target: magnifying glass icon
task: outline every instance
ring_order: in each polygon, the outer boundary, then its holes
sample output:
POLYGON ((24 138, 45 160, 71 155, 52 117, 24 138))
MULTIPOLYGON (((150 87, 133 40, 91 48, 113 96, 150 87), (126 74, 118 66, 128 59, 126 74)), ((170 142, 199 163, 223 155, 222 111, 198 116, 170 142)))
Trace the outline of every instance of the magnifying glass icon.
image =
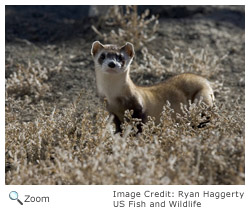
POLYGON ((11 191, 9 194, 9 198, 12 200, 17 200, 22 206, 23 204, 18 198, 18 193, 15 191, 11 191))

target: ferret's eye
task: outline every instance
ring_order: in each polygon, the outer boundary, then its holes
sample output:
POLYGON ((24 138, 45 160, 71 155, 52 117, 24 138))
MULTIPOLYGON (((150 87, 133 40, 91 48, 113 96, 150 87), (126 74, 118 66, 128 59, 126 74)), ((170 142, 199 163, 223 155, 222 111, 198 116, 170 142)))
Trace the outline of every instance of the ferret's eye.
POLYGON ((117 60, 121 62, 122 60, 123 62, 123 54, 122 56, 121 54, 117 56, 117 60))
POLYGON ((104 60, 105 58, 105 54, 103 52, 100 56, 100 59, 104 60))

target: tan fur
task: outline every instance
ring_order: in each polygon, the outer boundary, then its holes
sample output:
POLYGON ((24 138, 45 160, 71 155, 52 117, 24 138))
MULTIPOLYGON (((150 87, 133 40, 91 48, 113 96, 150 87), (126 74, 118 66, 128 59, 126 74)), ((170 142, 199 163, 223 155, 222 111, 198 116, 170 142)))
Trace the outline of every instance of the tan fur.
POLYGON ((160 84, 149 87, 141 87, 137 86, 137 90, 142 96, 148 115, 156 118, 156 122, 158 123, 162 109, 166 102, 169 101, 172 107, 176 113, 182 113, 180 106, 180 103, 187 105, 190 103, 188 102, 194 103, 202 98, 203 102, 210 107, 213 106, 214 97, 212 89, 208 81, 204 78, 193 74, 189 74, 185 73, 186 74, 181 74, 173 77, 160 84))
POLYGON ((130 68, 130 64, 132 61, 134 54, 133 44, 128 43, 120 48, 114 45, 103 45, 98 42, 93 42, 92 53, 94 58, 97 86, 99 94, 107 98, 109 112, 117 116, 122 123, 123 121, 125 109, 138 109, 147 116, 155 117, 157 123, 159 123, 160 115, 167 100, 169 101, 176 113, 181 113, 180 103, 188 105, 190 100, 193 103, 201 99, 209 106, 213 106, 214 97, 212 88, 207 80, 200 76, 188 73, 175 76, 159 84, 146 87, 138 86, 133 83, 129 76, 130 68), (97 60, 101 53, 106 52, 120 51, 121 50, 126 54, 127 64, 121 73, 117 69, 118 73, 108 73, 99 65, 97 60))

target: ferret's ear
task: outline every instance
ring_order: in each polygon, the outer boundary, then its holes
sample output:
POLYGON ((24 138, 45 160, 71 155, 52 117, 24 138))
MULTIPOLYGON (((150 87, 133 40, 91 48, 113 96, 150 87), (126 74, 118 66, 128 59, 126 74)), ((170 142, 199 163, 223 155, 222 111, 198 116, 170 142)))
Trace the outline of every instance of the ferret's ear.
POLYGON ((96 42, 93 42, 91 51, 91 55, 94 56, 102 49, 104 48, 102 44, 98 41, 94 41, 96 42))
POLYGON ((121 51, 124 51, 130 58, 134 57, 135 53, 133 44, 128 42, 122 47, 121 46, 121 51))

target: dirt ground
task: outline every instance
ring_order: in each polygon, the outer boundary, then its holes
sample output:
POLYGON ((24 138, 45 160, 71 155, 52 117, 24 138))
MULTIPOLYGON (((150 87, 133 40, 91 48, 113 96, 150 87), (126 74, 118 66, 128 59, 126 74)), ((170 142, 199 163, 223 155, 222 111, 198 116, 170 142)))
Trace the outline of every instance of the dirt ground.
MULTIPOLYGON (((23 101, 22 106, 11 108, 19 122, 34 122, 40 110, 45 108, 45 112, 50 113, 56 108, 60 112, 69 107, 77 100, 82 107, 86 108, 91 112, 96 112, 102 105, 97 95, 93 62, 90 53, 91 45, 93 41, 102 39, 92 30, 91 25, 95 25, 98 21, 97 17, 87 17, 89 7, 85 6, 43 6, 6 6, 6 42, 5 49, 6 65, 5 76, 7 82, 20 67, 28 67, 28 63, 49 69, 44 80, 45 85, 40 88, 49 88, 41 95, 35 96, 35 92, 25 93, 14 90, 6 95, 6 108, 10 105, 10 99, 23 101)), ((158 58, 165 56, 167 62, 173 61, 171 51, 176 47, 185 56, 190 49, 199 51, 204 48, 208 50, 210 56, 214 56, 221 59, 219 72, 207 77, 212 83, 219 81, 223 86, 219 89, 214 89, 217 101, 226 103, 237 100, 240 106, 240 111, 244 117, 245 97, 245 11, 243 6, 165 6, 161 7, 151 6, 151 14, 159 14, 159 29, 154 40, 147 44, 147 48, 158 58)), ((159 78, 152 74, 142 77, 150 83, 156 82, 165 78, 159 78)), ((6 155, 6 174, 13 168, 10 161, 6 155)), ((6 184, 22 184, 26 182, 11 180, 7 177, 6 184)), ((131 74, 134 80, 139 82, 141 74, 131 74)), ((136 61, 143 55, 138 50, 136 61)), ((144 6, 138 9, 143 10, 144 6)), ((100 27, 100 31, 105 31, 100 27)))

